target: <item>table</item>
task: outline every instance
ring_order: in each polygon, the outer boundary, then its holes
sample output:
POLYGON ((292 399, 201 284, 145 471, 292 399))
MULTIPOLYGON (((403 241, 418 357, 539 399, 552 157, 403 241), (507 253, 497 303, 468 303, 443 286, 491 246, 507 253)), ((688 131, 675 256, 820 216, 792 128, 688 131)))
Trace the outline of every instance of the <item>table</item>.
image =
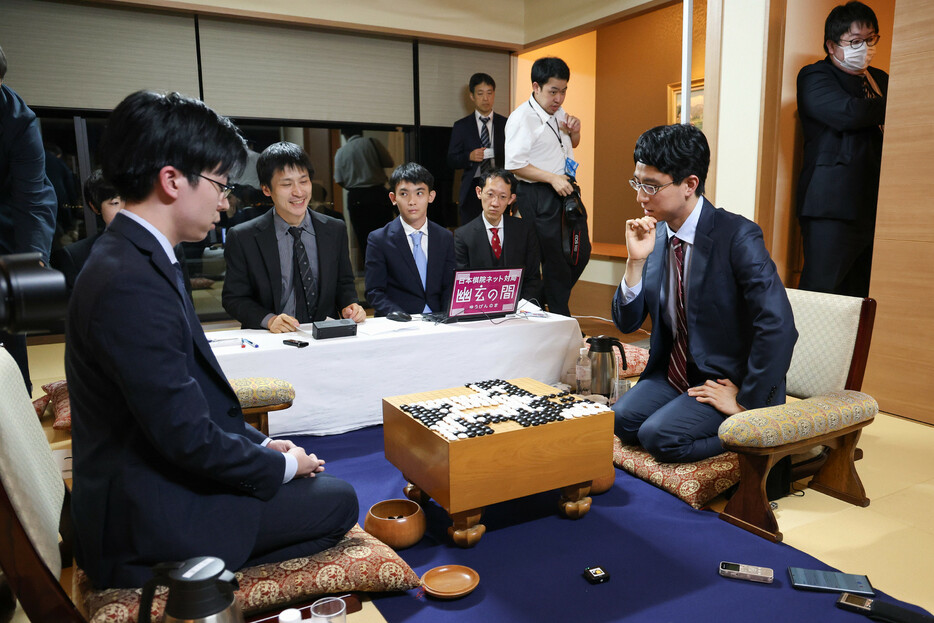
MULTIPOLYGON (((423 503, 427 497, 434 499, 449 515, 453 523, 447 532, 458 546, 467 547, 475 546, 486 530, 480 522, 484 506, 554 489, 562 489, 559 508, 569 518, 578 519, 590 511, 591 499, 588 495, 592 481, 613 473, 613 412, 604 406, 590 405, 596 412, 587 415, 525 427, 512 420, 488 425, 496 432, 470 438, 447 439, 411 415, 413 405, 439 399, 447 404, 454 402, 449 398, 483 394, 465 386, 450 389, 385 398, 383 404, 385 454, 388 461, 400 470, 408 482, 405 493, 412 500, 423 503)), ((553 394, 555 388, 526 378, 507 382, 540 397, 553 394)), ((492 398, 494 405, 467 409, 468 414, 479 415, 496 407, 498 399, 492 398)))
POLYGON ((416 319, 406 323, 371 317, 358 326, 357 336, 316 340, 309 333, 272 334, 264 330, 236 330, 208 332, 212 345, 213 351, 228 378, 268 376, 284 379, 295 387, 296 398, 291 409, 269 413, 270 435, 308 434, 319 435, 335 434, 382 423, 382 397, 454 386, 490 378, 531 377, 550 384, 560 380, 577 359, 582 336, 576 319, 550 314, 546 317, 513 318, 450 324, 434 324, 416 319), (307 348, 284 346, 283 339, 297 339, 309 342, 307 348), (258 347, 241 347, 240 337, 253 341, 258 347))

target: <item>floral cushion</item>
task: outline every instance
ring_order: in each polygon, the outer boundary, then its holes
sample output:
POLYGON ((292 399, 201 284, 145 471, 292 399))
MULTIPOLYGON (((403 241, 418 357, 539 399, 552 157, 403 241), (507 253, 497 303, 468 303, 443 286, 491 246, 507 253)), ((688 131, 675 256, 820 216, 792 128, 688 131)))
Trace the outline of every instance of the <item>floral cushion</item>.
POLYGON ((633 475, 669 492, 697 509, 702 508, 706 503, 738 482, 740 478, 739 459, 736 453, 728 452, 693 463, 658 463, 643 447, 623 445, 618 437, 614 437, 614 464, 633 475))
POLYGON ((292 402, 295 397, 295 391, 291 383, 277 378, 267 377, 248 377, 229 380, 237 396, 242 408, 248 408, 269 406, 292 402))
MULTIPOLYGON (((618 346, 613 346, 613 352, 616 358, 619 378, 627 378, 641 375, 645 368, 649 357, 649 353, 648 349, 627 344, 623 344, 627 365, 626 369, 623 368, 618 346)), ((590 344, 585 344, 585 348, 590 348, 590 344)))
POLYGON ((32 403, 38 417, 41 419, 44 417, 47 408, 50 403, 51 399, 51 395, 46 394, 32 401, 32 403))
POLYGON ((750 410, 727 418, 719 427, 719 438, 725 444, 761 448, 778 446, 797 441, 804 440, 842 429, 865 420, 872 419, 878 411, 878 403, 869 395, 851 390, 843 390, 777 406, 750 410))
POLYGON ((619 377, 622 378, 637 376, 641 375, 645 368, 649 357, 649 350, 644 348, 635 346, 628 344, 624 344, 624 348, 628 369, 622 369, 621 361, 619 361, 619 377))
MULTIPOLYGON (((245 616, 309 599, 319 595, 354 591, 373 592, 402 591, 417 587, 421 584, 419 577, 392 549, 355 525, 336 546, 312 556, 245 568, 235 574, 240 586, 235 595, 245 616)), ((136 623, 141 589, 113 589, 94 591, 87 576, 77 567, 73 577, 73 593, 75 602, 90 623, 136 623)), ((153 600, 152 623, 161 623, 168 589, 159 586, 153 600)))
POLYGON ((55 417, 53 428, 57 430, 70 430, 71 424, 71 410, 68 389, 66 380, 62 380, 41 386, 50 397, 55 417))

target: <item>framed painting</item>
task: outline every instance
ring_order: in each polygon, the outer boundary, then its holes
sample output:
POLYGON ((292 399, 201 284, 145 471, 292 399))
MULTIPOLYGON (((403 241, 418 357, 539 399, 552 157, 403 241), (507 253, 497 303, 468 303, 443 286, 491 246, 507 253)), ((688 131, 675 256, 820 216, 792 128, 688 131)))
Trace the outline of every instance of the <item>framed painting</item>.
MULTIPOLYGON (((703 78, 692 80, 691 85, 689 122, 703 131, 704 82, 703 78)), ((670 124, 679 123, 681 118, 681 97, 682 87, 680 82, 676 82, 668 85, 668 121, 670 124)))

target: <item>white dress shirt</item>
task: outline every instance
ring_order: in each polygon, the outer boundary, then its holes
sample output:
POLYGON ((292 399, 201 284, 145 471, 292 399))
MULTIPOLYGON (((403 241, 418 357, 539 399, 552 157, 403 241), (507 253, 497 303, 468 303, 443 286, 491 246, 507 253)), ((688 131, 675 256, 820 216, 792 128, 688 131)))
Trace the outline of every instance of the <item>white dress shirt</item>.
MULTIPOLYGON (((567 115, 562 107, 553 115, 549 115, 532 96, 511 113, 507 120, 505 131, 505 168, 510 171, 522 168, 530 164, 549 173, 564 174, 566 167, 566 158, 573 158, 573 148, 570 135, 561 129, 561 125, 566 121, 567 115)), ((523 182, 531 180, 519 177, 523 182)))
POLYGON ((404 231, 410 252, 414 252, 414 245, 411 235, 416 231, 420 231, 424 234, 421 238, 420 246, 427 260, 428 254, 428 220, 426 220, 422 227, 416 230, 404 220, 400 216, 399 219, 404 231))

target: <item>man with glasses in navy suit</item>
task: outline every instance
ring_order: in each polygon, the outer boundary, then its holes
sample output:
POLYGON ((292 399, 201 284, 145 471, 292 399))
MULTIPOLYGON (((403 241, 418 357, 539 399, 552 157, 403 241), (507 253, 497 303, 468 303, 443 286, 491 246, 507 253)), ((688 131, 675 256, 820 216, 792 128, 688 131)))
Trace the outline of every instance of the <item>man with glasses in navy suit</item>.
POLYGON ((615 294, 612 309, 614 323, 627 334, 639 329, 648 315, 652 321, 650 357, 638 383, 614 405, 616 433, 624 444, 640 444, 661 462, 694 462, 723 452, 717 430, 724 419, 740 411, 785 403, 785 378, 797 337, 790 302, 763 241, 760 227, 743 217, 714 207, 702 196, 710 158, 708 141, 697 127, 681 124, 652 128, 639 137, 634 153, 635 171, 630 181, 645 215, 626 221, 627 262, 625 276, 615 294))

